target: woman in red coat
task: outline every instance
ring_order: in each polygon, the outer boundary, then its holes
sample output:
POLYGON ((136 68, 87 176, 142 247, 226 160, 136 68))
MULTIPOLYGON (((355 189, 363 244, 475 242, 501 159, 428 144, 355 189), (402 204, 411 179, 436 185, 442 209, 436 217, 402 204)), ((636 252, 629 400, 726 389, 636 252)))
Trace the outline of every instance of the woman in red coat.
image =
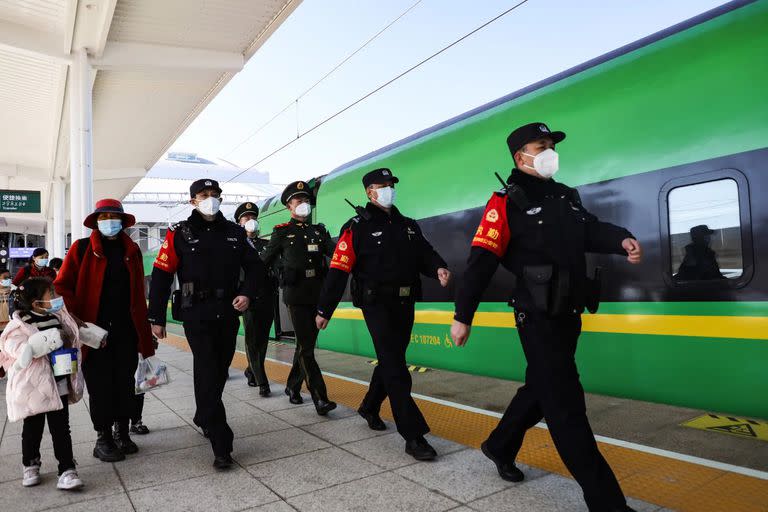
POLYGON ((135 216, 125 213, 120 202, 112 198, 97 201, 95 211, 85 219, 84 225, 94 230, 89 237, 75 241, 68 252, 54 285, 57 293, 63 296, 68 310, 82 321, 92 322, 109 332, 105 346, 97 350, 84 350, 83 370, 89 394, 91 419, 98 435, 93 455, 109 463, 124 459, 126 454, 138 452, 138 448, 129 435, 129 419, 133 416, 136 405, 134 377, 138 362, 138 352, 146 358, 154 354, 145 298, 143 261, 140 249, 123 230, 135 224, 135 216), (115 435, 111 432, 113 423, 117 424, 115 435))
POLYGON ((18 286, 26 279, 32 277, 47 277, 53 281, 56 277, 56 271, 48 266, 49 258, 49 252, 44 248, 36 248, 33 252, 32 256, 24 267, 20 268, 12 282, 14 286, 18 286))

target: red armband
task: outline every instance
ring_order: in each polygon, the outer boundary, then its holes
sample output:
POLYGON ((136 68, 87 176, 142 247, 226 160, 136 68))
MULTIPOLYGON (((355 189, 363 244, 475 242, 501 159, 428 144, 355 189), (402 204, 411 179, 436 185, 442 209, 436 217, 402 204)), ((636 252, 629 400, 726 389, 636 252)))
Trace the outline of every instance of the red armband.
POLYGON ((507 197, 496 193, 495 192, 487 204, 480 224, 476 231, 472 243, 472 247, 481 247, 493 253, 500 259, 506 251, 510 238, 510 233, 506 210, 507 197))
POLYGON ((171 273, 175 273, 178 267, 178 257, 176 254, 174 247, 174 243, 175 231, 168 230, 166 237, 159 251, 156 259, 153 265, 156 268, 171 273))
POLYGON ((351 229, 346 229, 342 234, 337 244, 330 263, 330 268, 342 270, 347 273, 350 273, 356 261, 356 257, 353 246, 352 239, 352 233, 351 229))

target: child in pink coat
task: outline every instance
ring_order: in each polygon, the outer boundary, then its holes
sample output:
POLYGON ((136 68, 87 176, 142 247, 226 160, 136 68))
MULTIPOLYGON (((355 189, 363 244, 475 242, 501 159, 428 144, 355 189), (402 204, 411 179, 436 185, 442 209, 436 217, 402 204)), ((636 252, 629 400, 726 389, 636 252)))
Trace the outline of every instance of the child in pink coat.
POLYGON ((83 397, 83 379, 80 371, 67 375, 56 376, 48 355, 60 348, 74 349, 80 362, 80 342, 77 321, 63 308, 63 300, 55 295, 51 281, 45 277, 32 277, 24 281, 14 293, 15 309, 12 319, 0 336, 0 346, 4 365, 8 375, 6 398, 9 421, 23 420, 22 444, 23 486, 28 487, 40 484, 40 446, 46 419, 52 437, 55 455, 58 461, 58 488, 64 490, 80 489, 83 485, 75 468, 70 430, 68 405, 76 403, 83 397))

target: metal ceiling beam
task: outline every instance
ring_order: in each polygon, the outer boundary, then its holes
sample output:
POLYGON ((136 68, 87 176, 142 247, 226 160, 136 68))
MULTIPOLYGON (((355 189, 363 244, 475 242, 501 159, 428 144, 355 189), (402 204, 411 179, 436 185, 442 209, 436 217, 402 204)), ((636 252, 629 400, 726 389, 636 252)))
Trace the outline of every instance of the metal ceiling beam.
POLYGON ((143 178, 147 172, 144 168, 123 168, 119 169, 97 169, 94 174, 94 181, 109 181, 117 179, 130 179, 143 178))
POLYGON ((104 70, 138 70, 153 69, 209 71, 228 72, 238 72, 244 67, 244 56, 240 53, 150 44, 132 43, 108 42, 101 57, 91 59, 91 64, 95 69, 104 70))
POLYGON ((61 50, 61 39, 54 34, 35 30, 19 25, 2 20, 0 20, 0 48, 16 53, 44 59, 64 64, 69 64, 71 60, 70 56, 61 50))

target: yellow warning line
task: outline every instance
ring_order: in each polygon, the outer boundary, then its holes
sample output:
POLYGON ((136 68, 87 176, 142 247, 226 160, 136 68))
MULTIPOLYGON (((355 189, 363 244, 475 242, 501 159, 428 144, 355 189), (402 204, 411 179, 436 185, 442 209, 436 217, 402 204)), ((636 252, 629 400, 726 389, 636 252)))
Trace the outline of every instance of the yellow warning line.
MULTIPOLYGON (((586 315, 582 315, 583 331, 590 332, 678 336, 718 338, 768 339, 768 317, 729 316, 659 315, 624 314, 602 314, 586 315)), ((510 312, 479 312, 474 316, 473 327, 515 328, 514 314, 510 312)), ((416 323, 427 324, 450 325, 453 319, 453 312, 433 310, 417 310, 415 314, 416 323)), ((334 314, 335 318, 351 320, 363 320, 362 312, 355 308, 338 308, 334 314)))
MULTIPOLYGON (((744 512, 765 512, 768 494, 768 481, 757 478, 602 442, 598 442, 599 448, 612 467, 626 495, 675 510, 697 512, 721 512, 725 510, 744 512)), ((430 425, 433 434, 477 449, 499 421, 495 417, 417 398, 416 402, 430 425)), ((555 448, 547 429, 533 428, 526 435, 518 460, 528 465, 570 477, 555 448)), ((368 387, 328 375, 324 376, 330 397, 336 402, 357 409, 368 387)), ((266 369, 271 381, 286 382, 290 366, 267 361, 266 369)), ((170 335, 164 342, 181 349, 190 350, 184 337, 170 335)), ((248 365, 245 355, 237 352, 233 361, 233 367, 243 369, 248 365)), ((387 399, 380 414, 386 419, 393 420, 387 399)))

